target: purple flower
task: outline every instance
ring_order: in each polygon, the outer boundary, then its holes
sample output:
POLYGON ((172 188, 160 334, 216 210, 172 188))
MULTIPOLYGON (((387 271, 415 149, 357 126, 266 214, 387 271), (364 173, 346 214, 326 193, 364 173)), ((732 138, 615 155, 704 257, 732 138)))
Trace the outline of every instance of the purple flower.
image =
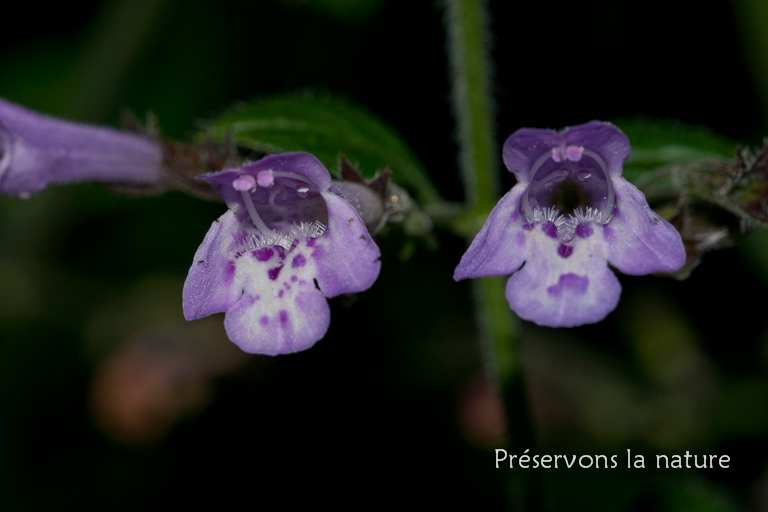
POLYGON ((679 234, 671 225, 650 209, 643 194, 621 176, 623 165, 631 153, 627 136, 613 125, 606 122, 592 121, 563 131, 524 128, 513 133, 504 144, 503 156, 505 165, 516 177, 518 182, 498 203, 456 268, 454 280, 512 274, 507 283, 506 296, 512 309, 522 318, 550 327, 567 327, 600 321, 617 306, 621 289, 618 279, 608 267, 608 263, 625 274, 637 275, 678 270, 685 262, 685 251, 679 234))
POLYGON ((162 181, 162 152, 159 144, 150 138, 106 128, 78 124, 45 116, 0 99, 0 193, 25 197, 44 189, 47 185, 66 182, 93 181, 139 185, 154 185, 162 181))
POLYGON ((307 153, 271 154, 257 162, 243 167, 201 176, 220 193, 229 207, 228 211, 214 222, 194 257, 183 291, 183 309, 186 320, 198 319, 219 312, 226 312, 224 325, 230 339, 247 352, 275 355, 306 350, 325 335, 329 325, 330 313, 326 298, 368 289, 376 279, 380 270, 379 249, 369 235, 355 208, 333 191, 329 172, 315 157, 307 153))

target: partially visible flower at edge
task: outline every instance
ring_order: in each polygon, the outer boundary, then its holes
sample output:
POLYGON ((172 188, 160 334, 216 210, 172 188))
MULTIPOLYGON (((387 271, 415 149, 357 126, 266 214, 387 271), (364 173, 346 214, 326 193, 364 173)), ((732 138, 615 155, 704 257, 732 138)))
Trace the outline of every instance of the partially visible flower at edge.
POLYGON ((273 355, 297 352, 309 348, 324 336, 330 324, 330 311, 326 298, 368 289, 378 277, 380 266, 380 252, 355 209, 333 189, 330 174, 318 159, 307 153, 272 154, 253 164, 200 176, 217 190, 230 209, 214 222, 196 253, 183 289, 183 312, 187 321, 226 311, 224 325, 230 339, 247 352, 273 355))
POLYGON ((620 283, 607 263, 626 274, 635 275, 675 271, 685 263, 685 250, 680 236, 674 227, 650 209, 643 194, 620 175, 631 150, 627 136, 611 123, 593 121, 560 131, 524 128, 515 132, 506 140, 503 150, 504 163, 519 181, 496 205, 455 270, 454 280, 511 274, 506 287, 506 296, 511 308, 522 318, 549 327, 569 327, 600 321, 617 306, 621 290, 620 283))
POLYGON ((114 129, 81 124, 57 119, 34 112, 0 98, 0 194, 27 197, 44 189, 49 185, 67 182, 92 181, 143 186, 155 186, 163 181, 163 153, 159 142, 149 137, 119 131, 114 129))

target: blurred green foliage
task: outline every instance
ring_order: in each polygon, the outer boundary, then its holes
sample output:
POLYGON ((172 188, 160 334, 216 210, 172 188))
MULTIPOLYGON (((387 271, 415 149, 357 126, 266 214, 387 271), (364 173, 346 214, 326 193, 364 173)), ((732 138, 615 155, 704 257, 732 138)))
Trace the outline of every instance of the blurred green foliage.
POLYGON ((679 122, 652 120, 639 118, 622 120, 616 123, 628 137, 632 145, 632 153, 624 168, 624 176, 630 181, 635 182, 647 173, 660 168, 705 159, 721 158, 734 159, 736 155, 736 144, 725 137, 720 136, 705 128, 686 125, 679 122))

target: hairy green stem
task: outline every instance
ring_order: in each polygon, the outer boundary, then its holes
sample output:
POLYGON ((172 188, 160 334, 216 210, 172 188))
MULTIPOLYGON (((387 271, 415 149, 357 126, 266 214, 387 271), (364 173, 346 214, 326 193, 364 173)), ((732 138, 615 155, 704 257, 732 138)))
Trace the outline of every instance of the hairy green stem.
POLYGON ((468 207, 487 212, 494 206, 499 192, 498 166, 493 125, 493 101, 490 93, 491 73, 488 51, 488 21, 485 0, 447 0, 447 20, 449 40, 449 54, 453 80, 452 100, 458 124, 457 129, 460 154, 460 164, 468 207))
MULTIPOLYGON (((457 135, 460 152, 460 165, 470 217, 486 216, 495 204, 499 195, 498 161, 494 130, 489 51, 487 6, 485 0, 447 0, 447 22, 449 41, 449 53, 453 82, 452 98, 457 122, 457 135)), ((485 278, 474 281, 476 316, 479 324, 487 373, 499 388, 509 426, 508 447, 510 454, 520 455, 527 449, 534 450, 530 417, 518 352, 519 326, 505 299, 503 278, 485 278)), ((539 510, 539 494, 529 472, 505 468, 511 479, 510 496, 516 510, 539 510)))

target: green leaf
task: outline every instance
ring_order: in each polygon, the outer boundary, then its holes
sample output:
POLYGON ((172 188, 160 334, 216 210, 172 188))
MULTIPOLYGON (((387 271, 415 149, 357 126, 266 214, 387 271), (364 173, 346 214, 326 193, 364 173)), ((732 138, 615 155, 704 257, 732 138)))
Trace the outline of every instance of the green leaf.
POLYGON ((632 119, 617 122, 617 126, 628 136, 632 147, 632 153, 624 168, 624 177, 630 181, 634 182, 648 172, 663 167, 705 159, 734 158, 736 154, 736 144, 726 138, 713 133, 704 128, 685 125, 677 122, 641 119, 632 119))
POLYGON ((267 153, 301 151, 312 153, 332 171, 338 169, 339 154, 344 153, 349 161, 366 177, 373 177, 375 173, 387 167, 391 168, 393 181, 414 191, 422 202, 439 202, 440 197, 419 160, 398 134, 391 128, 363 109, 339 99, 309 95, 281 95, 262 99, 245 104, 227 112, 210 124, 205 135, 210 135, 221 141, 230 132, 235 144, 241 147, 267 153))

